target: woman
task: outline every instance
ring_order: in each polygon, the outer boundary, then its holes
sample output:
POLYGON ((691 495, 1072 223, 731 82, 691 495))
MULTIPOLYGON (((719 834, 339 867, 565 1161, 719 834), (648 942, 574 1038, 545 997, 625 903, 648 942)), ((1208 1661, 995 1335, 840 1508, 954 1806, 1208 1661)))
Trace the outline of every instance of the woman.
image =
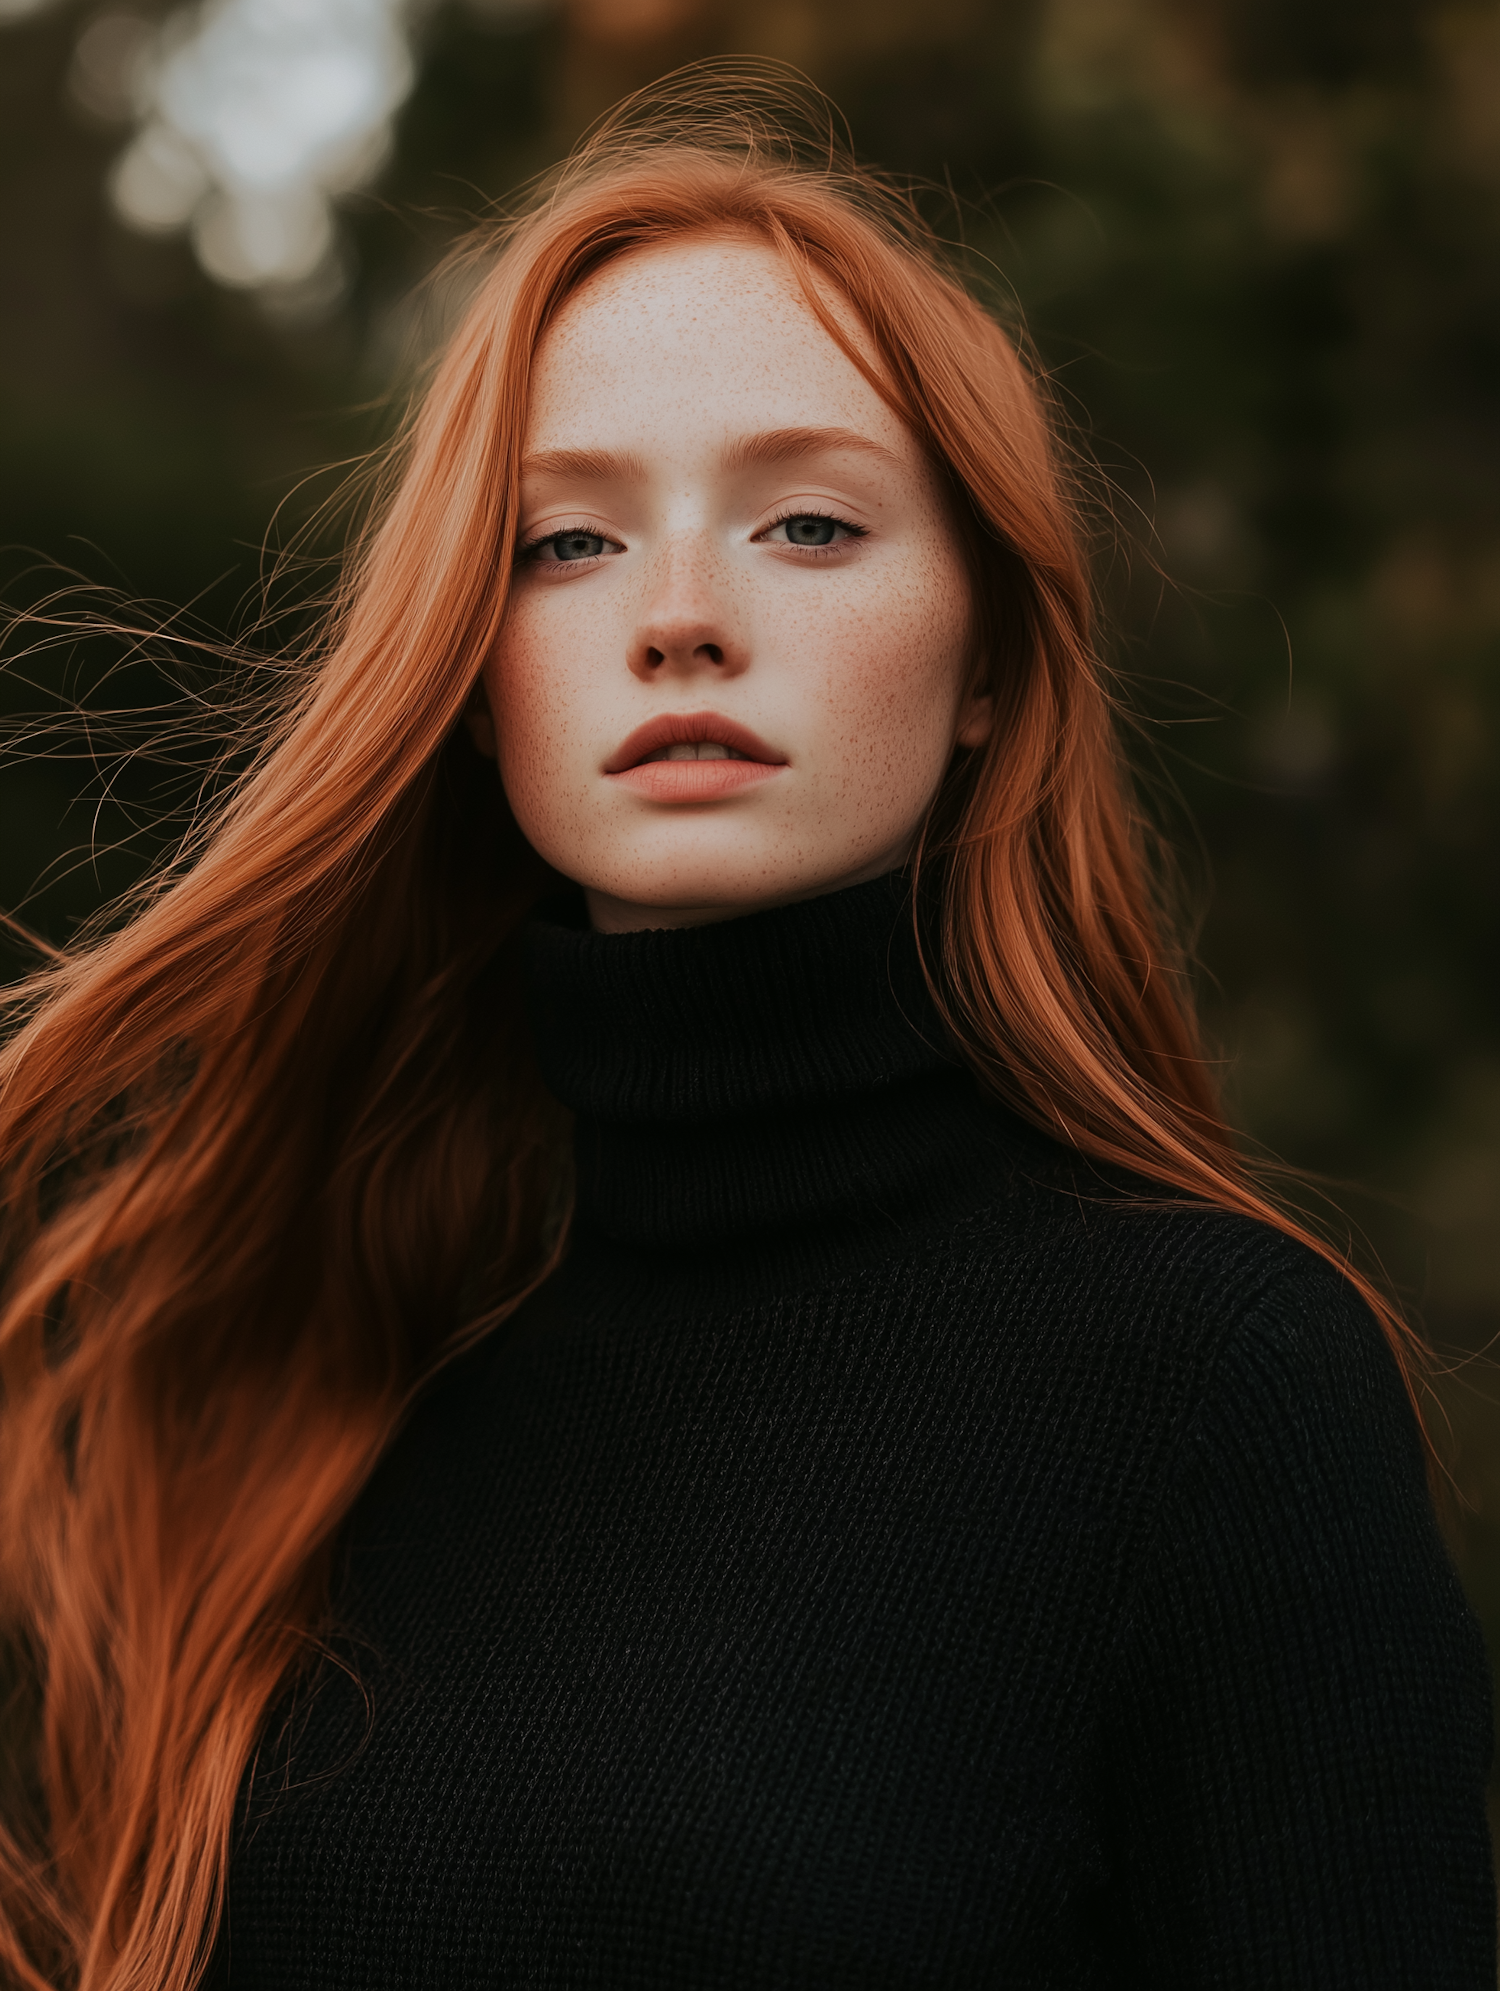
POLYGON ((132 921, 42 979, 5 1057, 3 1137, 12 1224, 4 1329, 6 1603, 34 1688, 34 1761, 9 1801, 8 1968, 17 1984, 141 1990, 474 1985, 1493 1985, 1485 1661, 1428 1508, 1405 1334, 1380 1298, 1253 1187, 1223 1125, 1149 885, 1091 639, 1082 537, 1037 386, 898 201, 848 168, 802 162, 766 118, 670 109, 616 119, 480 257, 479 279, 299 695, 227 806, 132 921))

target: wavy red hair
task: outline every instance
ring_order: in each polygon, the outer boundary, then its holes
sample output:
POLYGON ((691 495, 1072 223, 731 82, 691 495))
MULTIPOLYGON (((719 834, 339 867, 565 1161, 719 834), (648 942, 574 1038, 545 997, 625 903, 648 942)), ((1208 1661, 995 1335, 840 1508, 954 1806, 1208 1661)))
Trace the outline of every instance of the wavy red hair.
MULTIPOLYGON (((6 1208, 1 1350, 0 1607, 29 1758, 2 1794, 0 1968, 19 1987, 189 1991, 213 1944, 238 1792, 268 1710, 318 1634, 330 1543, 425 1375, 507 1312, 556 1262, 565 1226, 565 1131, 537 1076, 521 1023, 510 941, 546 881, 460 718, 505 611, 532 359, 562 301, 609 258, 692 231, 745 231, 780 252, 824 324, 926 446, 950 485, 967 537, 984 669, 1001 715, 988 746, 956 765, 924 839, 918 866, 943 914, 934 983, 980 1079, 1065 1143, 1162 1186, 1305 1236, 1253 1183, 1221 1118, 1180 968, 1160 919, 1093 629, 1085 533, 1037 378, 947 265, 906 200, 838 159, 800 154, 762 85, 698 73, 677 95, 613 120, 515 217, 470 245, 473 297, 397 450, 387 499, 355 548, 320 640, 249 771, 120 923, 22 987, 0 1069, 0 1168, 6 1208), (846 299, 867 331, 874 362, 843 340, 828 294, 846 299)), ((1407 1364, 1411 1344, 1393 1312, 1354 1273, 1407 1364)))

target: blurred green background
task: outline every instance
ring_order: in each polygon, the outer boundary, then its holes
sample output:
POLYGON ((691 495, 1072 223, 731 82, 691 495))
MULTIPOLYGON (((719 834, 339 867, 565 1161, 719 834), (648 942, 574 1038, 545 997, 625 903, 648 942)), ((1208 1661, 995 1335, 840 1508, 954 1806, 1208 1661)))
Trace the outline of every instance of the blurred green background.
MULTIPOLYGON (((1275 1155, 1324 1176, 1446 1358, 1437 1391, 1464 1500, 1448 1520, 1460 1568, 1500 1655, 1500 1390, 1485 1352, 1500 1333, 1500 480, 1500 5, 1348 0, 866 0, 854 11, 807 0, 303 0, 217 0, 203 11, 106 0, 0 0, 0 526, 6 599, 22 606, 55 584, 48 561, 231 633, 255 607, 267 540, 283 543, 332 486, 311 473, 380 439, 401 374, 437 310, 409 299, 463 224, 551 160, 615 97, 697 54, 749 53, 789 58, 836 96, 867 159, 954 189, 968 242, 997 266, 1113 495, 1122 530, 1101 543, 1117 660, 1148 726, 1155 780, 1198 879, 1205 1003, 1241 1122, 1275 1155)), ((54 756, 0 773, 0 902, 60 940, 150 854, 161 767, 54 756)), ((161 696, 149 672, 127 662, 105 684, 86 651, 69 677, 59 656, 16 661, 0 695, 11 717, 77 687, 106 704, 161 696)))

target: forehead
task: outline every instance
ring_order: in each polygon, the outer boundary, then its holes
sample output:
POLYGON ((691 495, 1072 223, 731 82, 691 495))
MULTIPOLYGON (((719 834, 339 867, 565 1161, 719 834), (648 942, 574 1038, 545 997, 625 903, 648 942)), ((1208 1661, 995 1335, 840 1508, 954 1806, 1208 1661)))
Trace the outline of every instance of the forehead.
MULTIPOLYGON (((593 275, 566 303, 543 340, 534 366, 530 440, 534 446, 596 445, 601 424, 618 437, 662 445, 674 429, 713 427, 718 433, 795 426, 853 427, 905 455, 914 447, 903 424, 812 312, 788 264, 769 247, 751 239, 693 237, 624 255, 593 275)), ((867 333, 845 299, 819 286, 835 319, 856 348, 872 355, 867 333)))

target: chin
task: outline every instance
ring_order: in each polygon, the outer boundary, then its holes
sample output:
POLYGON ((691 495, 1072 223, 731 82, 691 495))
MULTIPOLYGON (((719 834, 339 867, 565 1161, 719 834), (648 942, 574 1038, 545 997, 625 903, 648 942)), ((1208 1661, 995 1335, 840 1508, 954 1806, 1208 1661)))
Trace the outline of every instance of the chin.
POLYGON ((731 909, 800 890, 803 870, 791 853, 779 854, 757 846, 757 840, 744 834, 743 822, 738 832, 695 848, 640 850, 617 847, 604 864, 582 866, 573 875, 586 879, 589 888, 622 901, 665 911, 707 907, 731 909))
POLYGON ((677 868, 669 872, 633 872, 612 866, 607 875, 587 881, 586 889, 592 897, 605 902, 594 909, 600 924, 615 925, 613 913, 658 915, 662 924, 697 924, 767 909, 833 888, 838 880, 822 881, 818 876, 808 877, 794 867, 776 869, 738 865, 728 869, 723 863, 677 868))
POLYGON ((763 873, 752 876, 727 876, 721 867, 667 880, 635 879, 609 883, 590 888, 620 902, 666 913, 690 914, 697 912, 728 914, 773 905, 820 888, 791 879, 769 878, 763 873))

